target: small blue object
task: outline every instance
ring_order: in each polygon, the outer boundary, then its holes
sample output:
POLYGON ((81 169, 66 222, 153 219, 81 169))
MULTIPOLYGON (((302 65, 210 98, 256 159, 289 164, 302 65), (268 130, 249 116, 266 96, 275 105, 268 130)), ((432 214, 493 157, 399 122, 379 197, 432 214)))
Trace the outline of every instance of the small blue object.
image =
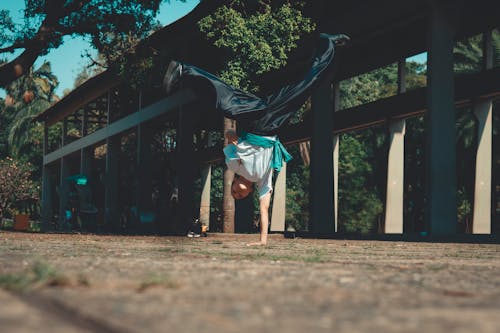
POLYGON ((76 184, 79 185, 87 185, 88 180, 87 177, 83 176, 84 177, 78 178, 76 180, 76 184))
POLYGON ((65 214, 66 220, 70 220, 72 217, 72 212, 69 210, 65 210, 65 214))
POLYGON ((74 175, 67 177, 68 180, 73 181, 78 185, 87 185, 88 181, 88 180, 87 176, 81 174, 77 174, 75 175, 74 175))
POLYGON ((428 233, 426 231, 422 231, 421 233, 420 231, 420 235, 425 237, 425 235, 426 237, 428 233))

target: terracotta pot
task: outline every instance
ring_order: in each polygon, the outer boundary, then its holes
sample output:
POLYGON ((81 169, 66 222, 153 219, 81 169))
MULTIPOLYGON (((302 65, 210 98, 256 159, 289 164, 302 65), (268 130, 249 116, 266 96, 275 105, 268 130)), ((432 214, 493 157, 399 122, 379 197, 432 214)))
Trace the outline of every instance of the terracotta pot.
POLYGON ((27 214, 18 214, 14 216, 14 222, 13 229, 16 230, 23 231, 28 230, 29 226, 29 215, 27 214))

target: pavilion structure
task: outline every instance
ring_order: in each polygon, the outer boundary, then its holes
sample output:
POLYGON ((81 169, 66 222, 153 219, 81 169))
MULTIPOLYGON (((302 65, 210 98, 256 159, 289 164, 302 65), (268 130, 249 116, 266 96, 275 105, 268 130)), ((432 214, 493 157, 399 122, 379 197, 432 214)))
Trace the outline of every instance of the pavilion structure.
MULTIPOLYGON (((310 215, 311 234, 321 236, 334 235, 337 230, 338 154, 339 134, 385 124, 390 140, 387 161, 387 181, 384 234, 403 234, 405 119, 425 114, 425 157, 427 210, 426 221, 429 232, 434 235, 452 236, 457 233, 457 198, 455 124, 456 108, 471 107, 478 124, 472 234, 491 234, 494 217, 498 219, 497 195, 493 184, 498 184, 499 162, 492 159, 494 149, 498 150, 498 143, 494 144, 492 127, 493 111, 500 96, 500 70, 493 57, 492 35, 499 23, 496 2, 491 0, 447 0, 402 2, 397 0, 369 1, 308 1, 308 8, 318 21, 318 29, 328 33, 345 33, 351 37, 351 43, 339 52, 335 61, 338 66, 334 80, 318 88, 311 97, 311 116, 300 123, 284 128, 280 136, 282 142, 288 145, 311 140, 310 215), (397 95, 347 109, 339 108, 339 85, 342 81, 394 63, 398 65, 397 95), (453 69, 453 48, 456 42, 482 34, 483 46, 483 65, 480 72, 456 76, 453 69), (411 90, 406 90, 405 59, 427 51, 427 86, 411 90)), ((110 72, 105 72, 87 81, 36 118, 45 124, 43 171, 42 214, 45 227, 64 222, 73 184, 67 180, 73 175, 85 177, 93 187, 91 195, 95 208, 86 210, 90 216, 94 214, 95 223, 116 230, 123 224, 123 214, 133 215, 137 225, 146 224, 161 217, 171 231, 182 231, 193 217, 198 215, 204 223, 209 224, 211 164, 222 160, 222 149, 210 143, 210 135, 199 134, 221 131, 222 118, 199 122, 197 96, 185 88, 166 98, 159 88, 148 87, 137 93, 122 79, 110 72), (176 134, 162 136, 168 147, 163 164, 153 159, 155 135, 160 131, 176 134), (158 174, 162 172, 176 177, 169 190, 157 192, 158 174), (202 167, 200 204, 193 201, 197 165, 202 167), (174 197, 178 200, 179 207, 160 216, 158 206, 174 197), (61 126, 61 136, 55 140, 48 135, 51 126, 61 126), (133 148, 134 156, 123 156, 124 145, 133 148), (172 174, 160 169, 166 165, 173 168, 172 174), (96 161, 100 150, 103 157, 96 161), (167 219, 176 215, 176 221, 167 219)), ((223 1, 203 2, 191 14, 152 35, 145 44, 169 43, 215 6, 223 1)), ((286 166, 276 179, 272 213, 271 231, 285 231, 286 166)), ((202 53, 203 45, 187 44, 185 52, 202 53)))

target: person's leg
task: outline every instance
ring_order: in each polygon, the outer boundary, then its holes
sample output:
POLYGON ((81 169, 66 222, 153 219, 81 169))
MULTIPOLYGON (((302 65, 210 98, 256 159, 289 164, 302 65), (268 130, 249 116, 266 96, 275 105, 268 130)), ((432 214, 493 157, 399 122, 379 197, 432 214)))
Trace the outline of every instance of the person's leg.
POLYGON ((303 80, 283 87, 278 91, 265 99, 268 105, 266 113, 263 117, 251 122, 247 125, 252 133, 263 135, 275 134, 275 131, 287 122, 300 108, 310 96, 313 90, 318 86, 321 81, 331 79, 333 59, 336 45, 343 45, 349 38, 345 35, 341 34, 333 35, 321 34, 321 43, 319 47, 310 69, 305 76, 303 80))
POLYGON ((226 83, 216 76, 204 70, 192 65, 176 61, 172 61, 169 65, 163 81, 164 87, 168 95, 172 93, 175 89, 179 87, 181 82, 183 87, 192 89, 198 97, 214 109, 223 113, 225 117, 236 120, 245 119, 256 119, 262 116, 265 112, 267 105, 265 101, 259 97, 236 88, 226 83))
POLYGON ((271 192, 269 192, 259 200, 260 208, 260 241, 258 242, 248 243, 247 246, 255 246, 266 245, 268 236, 269 218, 269 209, 271 197, 271 192))

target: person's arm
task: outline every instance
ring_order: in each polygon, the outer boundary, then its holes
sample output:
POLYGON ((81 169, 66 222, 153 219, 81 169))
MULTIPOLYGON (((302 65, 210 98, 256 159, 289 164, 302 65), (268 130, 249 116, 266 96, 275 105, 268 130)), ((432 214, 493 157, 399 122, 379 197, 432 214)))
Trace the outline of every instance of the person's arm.
POLYGON ((260 206, 260 215, 261 219, 260 232, 260 241, 261 245, 265 245, 267 244, 267 240, 269 224, 269 209, 271 197, 271 192, 268 192, 267 194, 260 198, 259 202, 260 206))
POLYGON ((250 246, 255 245, 266 245, 267 243, 269 223, 269 211, 271 196, 273 192, 272 187, 272 177, 273 171, 271 167, 266 173, 262 179, 256 184, 259 189, 259 195, 260 217, 260 241, 255 243, 246 244, 250 246))
POLYGON ((247 243, 247 246, 254 246, 267 245, 268 232, 269 224, 269 209, 271 198, 271 193, 273 192, 269 192, 264 195, 260 197, 259 201, 260 211, 260 242, 247 243))

